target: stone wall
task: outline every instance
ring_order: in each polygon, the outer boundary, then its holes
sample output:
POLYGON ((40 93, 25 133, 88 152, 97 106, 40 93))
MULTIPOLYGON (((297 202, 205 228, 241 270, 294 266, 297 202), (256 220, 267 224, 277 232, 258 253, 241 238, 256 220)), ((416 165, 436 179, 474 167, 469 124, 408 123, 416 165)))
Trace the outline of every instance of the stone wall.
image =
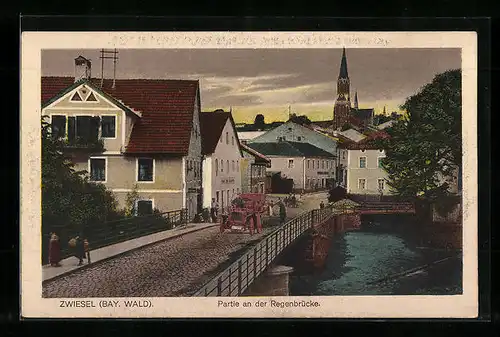
POLYGON ((433 222, 444 223, 461 223, 462 221, 462 203, 455 205, 448 213, 444 214, 440 214, 437 209, 435 205, 432 206, 432 220, 433 222))

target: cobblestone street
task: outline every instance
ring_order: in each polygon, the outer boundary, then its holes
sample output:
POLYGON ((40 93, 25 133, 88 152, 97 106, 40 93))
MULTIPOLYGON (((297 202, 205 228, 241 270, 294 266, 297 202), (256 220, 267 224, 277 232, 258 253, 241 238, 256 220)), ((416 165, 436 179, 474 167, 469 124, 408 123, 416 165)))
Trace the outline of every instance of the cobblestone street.
MULTIPOLYGON (((251 236, 247 234, 221 234, 218 227, 212 227, 151 245, 96 264, 59 278, 46 282, 43 286, 43 297, 58 298, 104 297, 148 297, 187 296, 217 271, 217 267, 233 258, 237 254, 276 228, 274 227, 264 228, 263 233, 251 236)), ((292 218, 304 210, 318 207, 318 196, 306 197, 300 208, 288 209, 287 218, 292 218)))

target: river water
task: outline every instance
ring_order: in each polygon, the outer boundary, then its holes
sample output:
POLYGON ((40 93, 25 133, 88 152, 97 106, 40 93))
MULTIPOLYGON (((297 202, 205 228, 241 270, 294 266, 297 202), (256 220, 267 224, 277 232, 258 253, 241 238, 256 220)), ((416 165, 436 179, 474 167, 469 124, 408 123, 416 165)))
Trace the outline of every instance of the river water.
POLYGON ((302 275, 294 273, 290 278, 290 296, 338 295, 449 295, 462 293, 462 267, 460 251, 452 251, 426 245, 421 234, 415 230, 415 224, 405 222, 404 218, 383 216, 373 219, 368 222, 364 220, 361 229, 339 234, 332 240, 328 258, 322 270, 302 275), (437 261, 443 261, 426 268, 418 268, 437 261))

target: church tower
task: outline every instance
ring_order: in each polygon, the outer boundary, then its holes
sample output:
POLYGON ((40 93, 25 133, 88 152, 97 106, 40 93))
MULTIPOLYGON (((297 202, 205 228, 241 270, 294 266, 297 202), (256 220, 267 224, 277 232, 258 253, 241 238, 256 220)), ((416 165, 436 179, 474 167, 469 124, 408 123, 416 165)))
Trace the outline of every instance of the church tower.
POLYGON ((351 108, 350 91, 350 80, 348 75, 347 62, 345 48, 343 48, 342 56, 339 75, 337 82, 337 97, 334 108, 333 125, 334 130, 341 129, 343 125, 349 122, 350 112, 351 108))

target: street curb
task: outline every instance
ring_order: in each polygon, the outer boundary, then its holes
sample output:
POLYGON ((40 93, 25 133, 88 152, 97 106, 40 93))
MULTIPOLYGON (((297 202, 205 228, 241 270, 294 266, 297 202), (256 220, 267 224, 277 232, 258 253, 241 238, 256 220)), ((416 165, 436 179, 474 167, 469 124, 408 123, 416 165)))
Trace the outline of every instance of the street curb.
POLYGON ((218 224, 214 224, 214 225, 201 228, 198 228, 188 232, 182 233, 166 238, 153 242, 148 243, 138 247, 106 257, 96 262, 88 264, 83 265, 79 268, 64 272, 58 275, 48 279, 42 280, 42 285, 46 284, 73 273, 89 267, 97 265, 100 263, 120 256, 134 251, 140 249, 162 242, 182 236, 188 234, 207 229, 220 225, 218 224))

